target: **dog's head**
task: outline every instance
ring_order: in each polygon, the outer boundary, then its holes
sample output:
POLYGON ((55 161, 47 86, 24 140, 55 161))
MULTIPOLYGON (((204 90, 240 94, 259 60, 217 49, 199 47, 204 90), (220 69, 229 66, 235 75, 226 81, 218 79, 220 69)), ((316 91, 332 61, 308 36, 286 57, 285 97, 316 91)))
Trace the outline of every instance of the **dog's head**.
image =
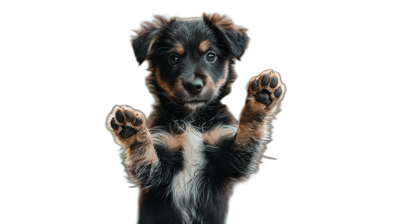
POLYGON ((141 30, 137 31, 138 35, 132 39, 132 44, 137 61, 141 64, 144 60, 148 60, 149 64, 149 68, 152 72, 152 84, 158 88, 155 94, 162 94, 175 104, 182 105, 189 109, 193 109, 201 107, 212 101, 228 94, 230 90, 230 85, 237 76, 232 69, 233 59, 240 59, 244 52, 248 43, 249 39, 245 33, 246 29, 235 27, 232 22, 225 18, 215 14, 210 16, 204 14, 202 18, 196 18, 184 19, 174 18, 170 20, 160 17, 156 17, 156 21, 152 23, 147 22, 143 25, 141 30))

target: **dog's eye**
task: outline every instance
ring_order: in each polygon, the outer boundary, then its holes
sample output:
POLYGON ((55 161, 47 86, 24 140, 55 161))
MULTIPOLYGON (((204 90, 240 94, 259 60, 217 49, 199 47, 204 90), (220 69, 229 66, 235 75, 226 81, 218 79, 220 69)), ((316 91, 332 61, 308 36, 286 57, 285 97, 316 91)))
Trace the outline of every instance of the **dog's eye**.
POLYGON ((169 62, 171 65, 175 65, 179 63, 179 59, 177 55, 171 55, 169 58, 169 62))
POLYGON ((208 54, 207 52, 206 59, 208 62, 214 62, 215 61, 217 57, 215 53, 213 52, 209 52, 208 54))

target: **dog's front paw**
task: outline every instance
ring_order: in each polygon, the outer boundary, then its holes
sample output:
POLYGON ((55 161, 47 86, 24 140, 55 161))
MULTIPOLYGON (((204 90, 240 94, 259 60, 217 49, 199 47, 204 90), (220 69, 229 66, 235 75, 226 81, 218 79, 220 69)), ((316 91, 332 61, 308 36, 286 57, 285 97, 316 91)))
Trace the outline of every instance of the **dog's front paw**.
POLYGON ((283 97, 285 92, 285 87, 282 82, 279 73, 275 72, 272 70, 266 70, 259 75, 251 79, 248 85, 248 95, 247 102, 253 105, 257 107, 262 107, 267 113, 274 113, 277 108, 279 103, 283 97), (259 104, 255 105, 254 104, 259 104))
POLYGON ((135 142, 141 142, 145 140, 147 135, 146 121, 144 116, 142 112, 133 109, 133 108, 126 106, 115 106, 112 111, 109 115, 107 121, 107 125, 110 131, 113 133, 118 144, 125 147, 128 147, 135 142))

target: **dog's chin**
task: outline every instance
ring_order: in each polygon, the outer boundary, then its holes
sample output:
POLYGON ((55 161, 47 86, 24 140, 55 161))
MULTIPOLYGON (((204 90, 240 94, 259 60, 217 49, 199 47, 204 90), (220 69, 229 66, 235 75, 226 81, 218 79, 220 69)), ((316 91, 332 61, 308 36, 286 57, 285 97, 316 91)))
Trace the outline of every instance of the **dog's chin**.
POLYGON ((183 94, 182 93, 183 97, 182 96, 179 103, 186 109, 184 110, 186 110, 191 113, 198 112, 202 111, 215 97, 214 98, 215 93, 211 91, 207 91, 202 94, 200 94, 197 96, 191 96, 188 94, 183 94))
POLYGON ((205 100, 187 100, 189 101, 185 101, 184 106, 187 110, 189 110, 193 112, 198 111, 205 107, 207 105, 207 101, 205 100))

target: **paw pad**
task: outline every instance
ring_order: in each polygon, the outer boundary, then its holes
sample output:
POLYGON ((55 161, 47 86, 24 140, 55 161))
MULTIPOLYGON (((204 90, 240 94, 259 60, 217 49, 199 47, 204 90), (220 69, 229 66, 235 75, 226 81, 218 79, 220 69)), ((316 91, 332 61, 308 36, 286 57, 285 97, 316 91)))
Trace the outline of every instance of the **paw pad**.
POLYGON ((276 89, 274 93, 275 97, 279 98, 282 93, 282 90, 280 86, 277 90, 276 89))
POLYGON ((261 85, 264 86, 268 85, 270 77, 268 74, 264 76, 261 81, 261 85))
POLYGON ((143 120, 139 117, 138 116, 134 124, 136 126, 137 126, 141 125, 143 122, 143 120))
POLYGON ((270 85, 271 88, 275 88, 278 83, 278 79, 276 76, 272 78, 270 85))
POLYGON ((113 117, 111 121, 111 126, 114 130, 118 130, 119 128, 119 124, 118 126, 115 122, 115 120, 113 117))
POLYGON ((121 106, 123 107, 116 106, 113 110, 109 116, 109 125, 116 135, 118 135, 123 138, 128 138, 133 135, 137 134, 139 129, 140 129, 144 122, 144 116, 142 113, 131 108, 126 106, 121 106))
POLYGON ((258 115, 253 119, 257 122, 262 122, 264 118, 264 116, 260 115, 258 115))
POLYGON ((257 91, 258 89, 258 84, 257 80, 254 80, 251 84, 251 88, 253 91, 257 91))
POLYGON ((121 132, 119 133, 121 137, 126 138, 127 138, 138 132, 137 130, 131 127, 130 127, 127 126, 123 127, 121 132))
POLYGON ((126 111, 124 112, 127 122, 129 122, 133 120, 133 116, 132 113, 128 112, 130 111, 126 111))
POLYGON ((271 102, 270 93, 266 90, 265 89, 255 95, 255 97, 256 101, 264 104, 269 105, 271 102))
POLYGON ((255 100, 260 103, 265 104, 263 105, 270 106, 275 101, 279 100, 284 92, 283 89, 284 87, 280 80, 279 74, 270 70, 268 70, 255 77, 250 81, 249 94, 253 95, 255 100))
POLYGON ((119 123, 123 123, 124 121, 124 117, 121 112, 122 111, 117 111, 116 116, 116 118, 119 123))

